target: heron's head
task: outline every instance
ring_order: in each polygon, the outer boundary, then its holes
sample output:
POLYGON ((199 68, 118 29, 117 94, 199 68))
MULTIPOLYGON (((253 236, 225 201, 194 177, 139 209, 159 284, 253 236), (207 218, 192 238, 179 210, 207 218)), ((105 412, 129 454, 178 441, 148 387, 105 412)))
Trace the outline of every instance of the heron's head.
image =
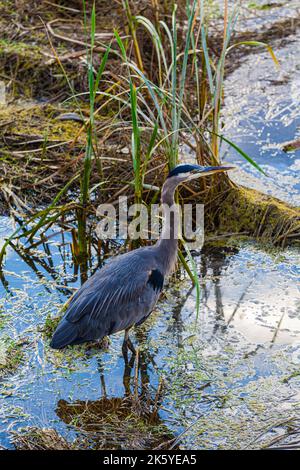
POLYGON ((226 172, 236 168, 233 166, 202 166, 194 164, 181 164, 176 166, 173 170, 171 170, 166 180, 173 181, 176 186, 184 182, 187 182, 202 177, 216 174, 226 172))

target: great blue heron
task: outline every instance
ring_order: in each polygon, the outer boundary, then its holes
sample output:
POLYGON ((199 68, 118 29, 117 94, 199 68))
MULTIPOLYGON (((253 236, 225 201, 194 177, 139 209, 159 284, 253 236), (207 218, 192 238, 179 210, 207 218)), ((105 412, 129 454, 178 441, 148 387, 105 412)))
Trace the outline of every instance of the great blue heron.
MULTIPOLYGON (((91 341, 100 340, 104 337, 125 329, 124 341, 122 349, 125 357, 129 348, 135 354, 135 350, 128 333, 131 327, 141 325, 152 312, 162 290, 166 278, 172 270, 176 262, 178 245, 178 228, 175 223, 169 223, 168 227, 164 224, 161 236, 157 242, 152 246, 143 247, 115 257, 86 281, 73 297, 64 316, 60 322, 52 338, 51 348, 60 349, 66 346, 91 341)), ((226 171, 234 168, 224 166, 206 167, 189 164, 183 164, 176 167, 170 172, 162 188, 161 201, 164 207, 174 207, 174 194, 178 185, 200 177, 226 171)))

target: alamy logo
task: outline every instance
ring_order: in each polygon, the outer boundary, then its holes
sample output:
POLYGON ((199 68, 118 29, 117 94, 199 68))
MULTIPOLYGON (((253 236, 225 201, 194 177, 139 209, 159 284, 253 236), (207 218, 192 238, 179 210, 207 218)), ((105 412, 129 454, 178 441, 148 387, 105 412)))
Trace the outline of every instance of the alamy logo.
POLYGON ((128 205, 127 197, 119 197, 117 204, 102 204, 97 207, 97 217, 100 219, 97 225, 96 230, 97 236, 103 240, 131 239, 157 240, 158 238, 171 239, 171 238, 184 239, 190 249, 198 249, 202 247, 204 240, 204 206, 201 204, 185 204, 181 207, 180 205, 176 204, 169 206, 165 204, 152 204, 149 208, 143 204, 134 204, 128 205))

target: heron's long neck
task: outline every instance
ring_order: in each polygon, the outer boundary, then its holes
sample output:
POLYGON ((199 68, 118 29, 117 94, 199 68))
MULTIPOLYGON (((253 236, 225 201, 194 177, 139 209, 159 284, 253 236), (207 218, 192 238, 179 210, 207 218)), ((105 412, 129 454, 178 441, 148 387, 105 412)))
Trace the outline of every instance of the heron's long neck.
POLYGON ((175 204, 174 197, 176 186, 167 180, 163 186, 162 191, 161 201, 163 208, 163 228, 159 239, 157 243, 157 247, 159 251, 159 256, 164 268, 164 274, 167 275, 174 269, 177 257, 178 245, 179 218, 180 216, 178 208, 175 204))

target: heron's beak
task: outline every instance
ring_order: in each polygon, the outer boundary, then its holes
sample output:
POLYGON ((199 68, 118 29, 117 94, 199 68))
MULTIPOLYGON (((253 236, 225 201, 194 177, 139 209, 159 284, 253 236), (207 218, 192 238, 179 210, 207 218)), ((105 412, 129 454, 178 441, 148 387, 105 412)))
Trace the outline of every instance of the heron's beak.
POLYGON ((195 165, 193 172, 189 177, 188 180, 192 180, 200 177, 205 176, 213 175, 219 173, 223 173, 237 168, 233 166, 209 166, 207 167, 195 165))

